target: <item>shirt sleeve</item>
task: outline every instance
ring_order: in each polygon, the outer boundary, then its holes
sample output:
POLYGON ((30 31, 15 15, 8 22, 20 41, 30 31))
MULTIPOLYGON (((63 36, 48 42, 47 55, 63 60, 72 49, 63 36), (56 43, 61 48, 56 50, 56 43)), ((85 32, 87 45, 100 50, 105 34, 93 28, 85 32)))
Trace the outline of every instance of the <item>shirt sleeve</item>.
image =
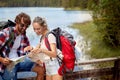
POLYGON ((48 36, 48 39, 49 43, 56 43, 56 38, 51 32, 48 36))
POLYGON ((9 38, 9 29, 8 28, 1 31, 0 32, 0 49, 2 47, 9 38))

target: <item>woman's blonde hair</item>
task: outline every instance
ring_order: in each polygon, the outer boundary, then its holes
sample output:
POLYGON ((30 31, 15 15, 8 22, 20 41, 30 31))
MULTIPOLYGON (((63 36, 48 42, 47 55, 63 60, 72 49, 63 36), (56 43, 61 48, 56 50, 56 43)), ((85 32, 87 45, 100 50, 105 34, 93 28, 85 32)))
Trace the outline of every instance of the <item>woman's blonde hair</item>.
POLYGON ((41 26, 45 28, 46 27, 47 29, 47 24, 45 19, 41 17, 38 16, 34 18, 36 19, 33 20, 33 23, 37 23, 41 26))

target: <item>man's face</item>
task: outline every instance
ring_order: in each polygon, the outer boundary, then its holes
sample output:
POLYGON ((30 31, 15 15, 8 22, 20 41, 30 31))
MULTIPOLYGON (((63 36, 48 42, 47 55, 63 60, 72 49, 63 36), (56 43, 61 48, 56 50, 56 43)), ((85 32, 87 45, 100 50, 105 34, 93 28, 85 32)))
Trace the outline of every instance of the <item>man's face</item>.
POLYGON ((22 19, 21 22, 22 23, 17 23, 17 30, 19 34, 24 34, 25 33, 27 28, 28 28, 29 25, 25 24, 22 19))

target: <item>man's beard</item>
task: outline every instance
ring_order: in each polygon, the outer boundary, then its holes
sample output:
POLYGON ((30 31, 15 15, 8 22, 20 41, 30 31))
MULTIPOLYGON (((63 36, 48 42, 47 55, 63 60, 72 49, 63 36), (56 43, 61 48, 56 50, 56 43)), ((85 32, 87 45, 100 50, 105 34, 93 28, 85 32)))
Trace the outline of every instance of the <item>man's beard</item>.
POLYGON ((21 29, 19 29, 19 33, 21 34, 25 34, 27 32, 25 30, 21 29))

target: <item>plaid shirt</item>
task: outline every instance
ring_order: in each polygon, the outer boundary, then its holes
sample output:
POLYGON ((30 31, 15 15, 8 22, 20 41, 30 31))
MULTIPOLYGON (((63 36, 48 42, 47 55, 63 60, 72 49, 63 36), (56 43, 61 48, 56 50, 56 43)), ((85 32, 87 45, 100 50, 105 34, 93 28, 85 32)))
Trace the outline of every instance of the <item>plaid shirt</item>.
MULTIPOLYGON (((17 49, 17 53, 15 53, 19 55, 17 56, 20 56, 25 55, 24 50, 25 47, 30 45, 29 42, 29 41, 26 35, 24 34, 20 35, 22 36, 21 39, 22 37, 21 42, 19 48, 17 49)), ((9 40, 10 32, 10 28, 7 28, 1 31, 0 32, 0 50, 2 46, 4 46, 5 43, 9 40)), ((9 56, 8 53, 9 55, 8 51, 9 49, 10 51, 14 43, 16 36, 18 36, 17 32, 16 32, 15 28, 11 28, 14 29, 11 31, 14 31, 14 39, 11 43, 10 45, 6 46, 2 49, 2 53, 3 53, 5 57, 9 57, 9 56), (9 46, 9 47, 8 48, 8 46, 9 46)), ((0 72, 3 71, 5 67, 4 68, 2 63, 0 63, 0 72)), ((0 54, 1 54, 1 53, 0 52, 0 54)))

